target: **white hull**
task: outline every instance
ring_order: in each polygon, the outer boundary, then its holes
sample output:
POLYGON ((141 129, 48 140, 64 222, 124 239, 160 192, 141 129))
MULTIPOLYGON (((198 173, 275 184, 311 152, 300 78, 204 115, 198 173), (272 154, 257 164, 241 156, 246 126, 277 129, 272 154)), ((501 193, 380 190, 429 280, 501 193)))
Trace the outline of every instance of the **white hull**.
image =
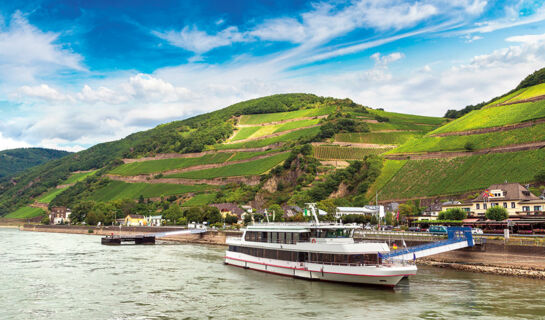
POLYGON ((396 285, 403 277, 416 274, 417 269, 415 265, 403 266, 399 265, 389 266, 382 265, 378 267, 376 266, 352 266, 303 263, 255 257, 249 255, 226 251, 225 263, 231 265, 276 274, 312 280, 317 280, 361 284, 378 285, 392 287, 396 285))

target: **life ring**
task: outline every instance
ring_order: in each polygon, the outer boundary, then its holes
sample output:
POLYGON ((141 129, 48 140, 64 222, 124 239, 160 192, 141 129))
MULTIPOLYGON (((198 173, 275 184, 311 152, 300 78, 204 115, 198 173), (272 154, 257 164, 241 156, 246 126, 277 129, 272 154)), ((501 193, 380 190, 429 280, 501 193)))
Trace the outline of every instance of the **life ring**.
POLYGON ((312 241, 312 243, 316 243, 316 239, 312 239, 311 243, 312 241))

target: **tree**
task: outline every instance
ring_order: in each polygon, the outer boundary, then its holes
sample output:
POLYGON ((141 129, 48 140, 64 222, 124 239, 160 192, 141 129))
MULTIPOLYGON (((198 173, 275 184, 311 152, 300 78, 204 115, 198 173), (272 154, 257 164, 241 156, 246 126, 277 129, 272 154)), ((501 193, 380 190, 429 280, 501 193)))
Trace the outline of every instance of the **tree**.
POLYGON ((274 204, 269 207, 268 214, 270 215, 268 219, 272 219, 273 218, 273 214, 274 212, 274 221, 277 222, 283 221, 284 211, 278 204, 274 204))
POLYGON ((473 142, 469 141, 467 142, 466 142, 464 146, 465 150, 470 151, 471 151, 475 150, 475 146, 473 142))
POLYGON ((392 212, 387 212, 385 216, 385 223, 388 225, 393 225, 394 217, 392 212))
POLYGON ((440 212, 438 218, 440 220, 462 220, 466 218, 467 218, 467 212, 459 208, 451 208, 447 210, 440 212))
POLYGON ((222 221, 222 217, 220 212, 218 208, 210 206, 206 206, 208 207, 204 207, 202 218, 203 221, 207 221, 209 226, 210 225, 211 225, 222 221))
POLYGON ((50 220, 49 216, 44 216, 41 220, 41 224, 47 225, 50 224, 50 220))
POLYGON ((80 223, 84 221, 85 221, 86 216, 92 209, 95 205, 95 201, 83 201, 75 205, 70 216, 71 223, 74 224, 80 223))
POLYGON ((227 214, 225 218, 225 223, 228 224, 235 224, 239 221, 238 220, 237 216, 233 215, 227 214))
POLYGON ((180 207, 177 203, 172 203, 167 210, 163 211, 163 214, 164 218, 174 224, 178 224, 179 219, 183 217, 183 213, 180 207))
POLYGON ((501 221, 502 221, 508 218, 508 214, 507 210, 503 207, 499 206, 494 206, 487 209, 486 214, 486 218, 490 220, 501 221))
POLYGON ((185 211, 185 216, 187 219, 187 220, 189 223, 194 222, 200 223, 203 221, 202 217, 203 215, 201 209, 198 207, 191 207, 189 210, 185 211))
POLYGON ((406 203, 407 204, 403 204, 399 205, 399 212, 400 216, 408 216, 412 215, 416 213, 416 209, 413 205, 406 203))

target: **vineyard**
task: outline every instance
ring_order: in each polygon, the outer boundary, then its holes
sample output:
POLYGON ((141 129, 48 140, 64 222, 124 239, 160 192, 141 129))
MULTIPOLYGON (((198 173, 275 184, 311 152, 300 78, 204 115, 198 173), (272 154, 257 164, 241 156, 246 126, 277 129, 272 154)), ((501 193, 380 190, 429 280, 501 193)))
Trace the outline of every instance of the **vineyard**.
POLYGON ((329 146, 313 146, 313 154, 315 158, 322 160, 361 160, 367 155, 375 154, 379 154, 384 152, 390 150, 390 148, 355 148, 351 147, 329 146))
POLYGON ((109 181, 107 185, 91 193, 90 200, 101 201, 105 202, 107 201, 125 199, 138 199, 141 194, 145 198, 149 198, 182 194, 192 192, 200 192, 212 189, 215 189, 208 185, 194 185, 164 184, 131 183, 127 183, 119 181, 109 181))
POLYGON ((7 218, 11 218, 26 219, 36 217, 41 215, 45 213, 46 212, 42 209, 33 207, 23 207, 5 216, 7 218))
POLYGON ((275 122, 284 120, 301 118, 306 117, 312 117, 326 115, 333 113, 337 108, 334 106, 327 106, 327 107, 304 109, 288 112, 269 113, 265 114, 242 115, 239 122, 240 124, 247 125, 253 124, 255 125, 265 123, 275 122))
POLYGON ((244 127, 240 128, 239 130, 231 140, 234 141, 246 139, 251 138, 259 138, 259 137, 285 131, 306 127, 318 124, 320 120, 318 119, 308 119, 306 120, 302 120, 284 123, 282 124, 262 126, 244 127))
POLYGON ((335 136, 335 140, 341 142, 365 143, 372 144, 376 144, 397 145, 402 144, 408 140, 422 136, 422 134, 417 132, 371 132, 367 133, 340 133, 335 136))

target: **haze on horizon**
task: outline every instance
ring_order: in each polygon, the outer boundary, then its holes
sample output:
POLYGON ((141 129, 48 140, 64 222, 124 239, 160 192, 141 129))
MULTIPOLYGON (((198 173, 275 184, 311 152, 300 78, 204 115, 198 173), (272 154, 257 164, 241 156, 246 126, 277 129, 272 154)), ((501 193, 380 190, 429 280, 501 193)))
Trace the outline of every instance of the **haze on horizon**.
POLYGON ((511 90, 528 74, 545 66, 545 5, 540 1, 433 0, 409 1, 354 0, 350 1, 241 1, 233 5, 225 1, 117 1, 114 6, 108 1, 81 3, 70 1, 22 1, 0 2, 0 150, 35 146, 77 151, 98 143, 122 138, 131 133, 151 128, 159 124, 218 109, 243 100, 279 93, 300 92, 351 99, 366 106, 383 108, 390 111, 442 117, 446 110, 484 101, 511 90))

